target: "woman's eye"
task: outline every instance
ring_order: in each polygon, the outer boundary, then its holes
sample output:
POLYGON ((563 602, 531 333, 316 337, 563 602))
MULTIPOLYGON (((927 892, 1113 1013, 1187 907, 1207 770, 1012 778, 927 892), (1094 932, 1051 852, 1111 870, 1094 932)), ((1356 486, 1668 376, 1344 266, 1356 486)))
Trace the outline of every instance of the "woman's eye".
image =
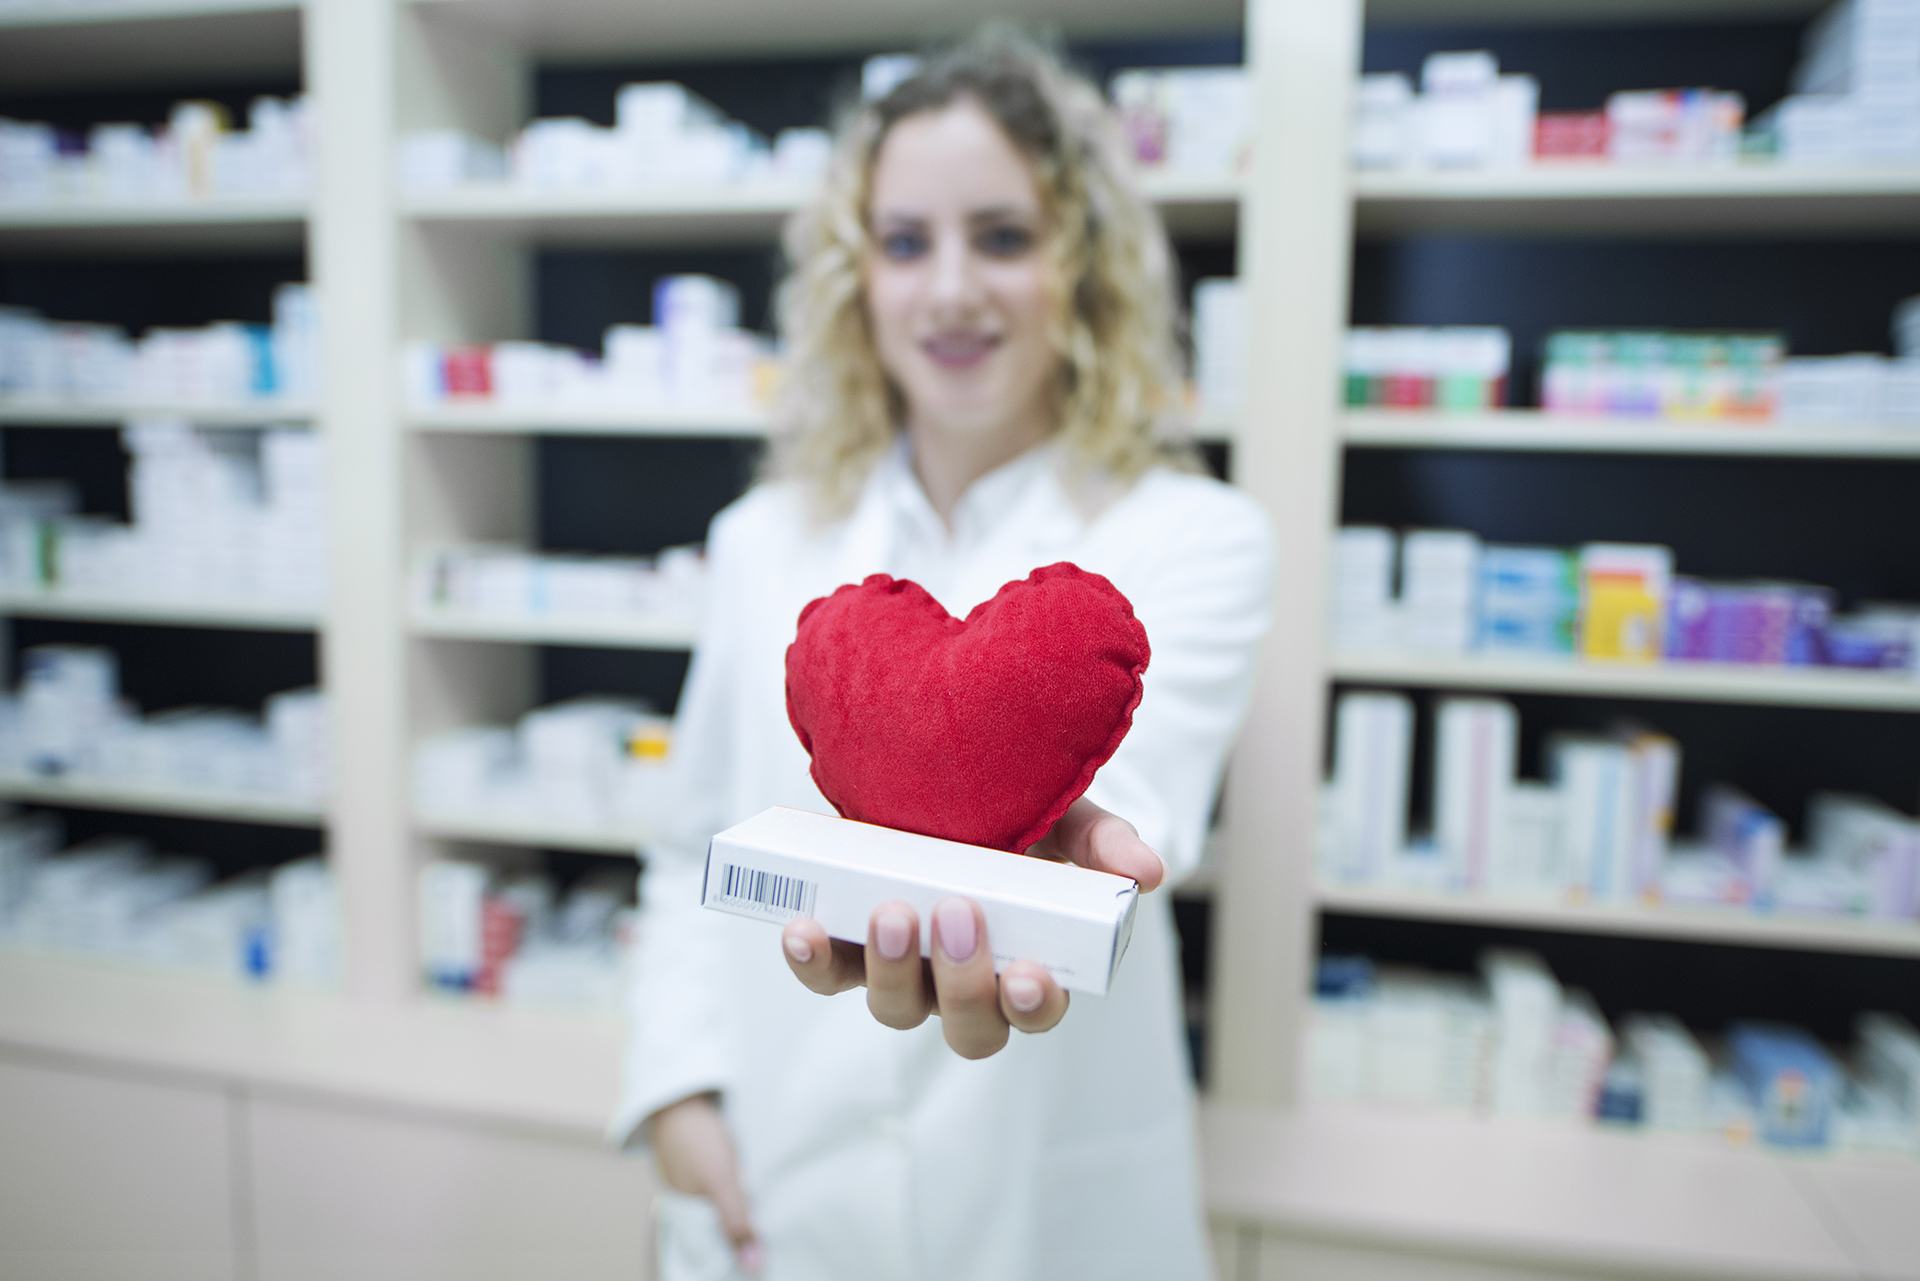
POLYGON ((919 256, 926 252, 927 245, 926 238, 921 233, 906 231, 893 231, 883 235, 881 239, 881 248, 885 256, 894 261, 905 261, 919 256))
POLYGON ((1027 228, 1015 225, 1004 225, 989 228, 980 233, 977 244, 981 252, 996 257, 1014 257, 1026 253, 1033 245, 1033 235, 1027 228))

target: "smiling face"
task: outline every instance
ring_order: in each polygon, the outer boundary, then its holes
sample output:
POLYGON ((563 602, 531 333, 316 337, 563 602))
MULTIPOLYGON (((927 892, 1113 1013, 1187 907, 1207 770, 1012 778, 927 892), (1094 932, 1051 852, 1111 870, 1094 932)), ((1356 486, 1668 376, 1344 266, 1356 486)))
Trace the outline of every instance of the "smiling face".
POLYGON ((869 319, 879 362, 906 400, 908 430, 922 447, 937 441, 1008 458, 1045 438, 1055 427, 1060 359, 1048 332, 1055 299, 1045 246, 1049 223, 1032 165, 977 102, 962 96, 947 106, 906 117, 887 131, 871 174, 868 245, 863 270, 869 319))

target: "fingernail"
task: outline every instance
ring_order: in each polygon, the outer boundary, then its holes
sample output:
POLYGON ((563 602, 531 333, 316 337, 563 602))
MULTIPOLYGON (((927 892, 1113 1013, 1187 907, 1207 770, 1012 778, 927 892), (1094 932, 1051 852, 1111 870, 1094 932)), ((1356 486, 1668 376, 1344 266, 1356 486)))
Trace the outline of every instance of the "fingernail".
POLYGON ((808 942, 799 936, 789 935, 784 940, 785 949, 794 962, 800 964, 808 964, 813 958, 813 950, 808 942))
POLYGON ((736 1253, 736 1259, 740 1270, 749 1275, 759 1275, 764 1267, 764 1258, 762 1249, 757 1242, 749 1242, 739 1247, 736 1253))
POLYGON ((877 914, 874 927, 876 948, 884 959, 895 961, 903 959, 908 953, 913 924, 899 911, 886 910, 877 914))
POLYGON ((976 929, 972 905, 967 901, 957 897, 948 897, 938 903, 934 911, 938 934, 943 952, 953 962, 965 962, 974 954, 976 943, 976 929))
POLYGON ((1024 1013, 1029 1013, 1039 1008, 1044 998, 1044 993, 1041 985, 1037 980, 1027 977, 1010 977, 1004 981, 1004 990, 1010 1004, 1016 1009, 1024 1013))

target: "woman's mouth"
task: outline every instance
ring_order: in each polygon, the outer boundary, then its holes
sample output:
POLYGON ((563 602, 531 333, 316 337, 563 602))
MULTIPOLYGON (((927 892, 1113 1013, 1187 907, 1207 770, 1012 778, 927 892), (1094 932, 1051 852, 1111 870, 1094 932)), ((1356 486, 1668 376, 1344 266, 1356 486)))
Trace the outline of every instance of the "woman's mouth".
POLYGON ((946 370, 964 370, 973 368, 985 360, 999 344, 998 337, 977 333, 947 333, 922 340, 922 349, 935 364, 946 370))

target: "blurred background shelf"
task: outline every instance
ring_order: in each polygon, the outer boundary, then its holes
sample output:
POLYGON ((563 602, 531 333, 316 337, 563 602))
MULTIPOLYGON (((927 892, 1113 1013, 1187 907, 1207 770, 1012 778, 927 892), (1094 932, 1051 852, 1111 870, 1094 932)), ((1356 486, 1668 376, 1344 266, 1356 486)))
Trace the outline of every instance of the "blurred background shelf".
POLYGON ((11 591, 0 592, 0 616, 23 617, 292 632, 314 631, 322 624, 319 611, 276 605, 264 605, 241 602, 204 602, 93 596, 75 592, 11 591))
POLYGON ((616 855, 635 856, 647 837, 637 829, 590 828, 577 825, 505 820, 416 810, 415 827, 421 834, 444 839, 616 855))
POLYGON ((1569 163, 1455 172, 1360 172, 1353 176, 1357 228, 1362 237, 1469 231, 1529 234, 1822 236, 1906 232, 1920 221, 1920 168, 1760 163, 1667 167, 1569 163))
POLYGON ((1341 436, 1348 447, 1469 450, 1857 458, 1920 458, 1920 431, 1853 424, 1815 424, 1786 421, 1738 425, 1705 425, 1593 415, 1550 414, 1532 410, 1448 413, 1354 409, 1345 412, 1341 436))
POLYGON ((350 1000, 330 993, 242 984, 234 980, 147 971, 118 963, 0 951, 0 1044, 241 1082, 292 1087, 346 1097, 599 1134, 616 1098, 619 1027, 613 1019, 424 997, 393 1005, 350 1000))
POLYGON ((422 432, 634 436, 759 438, 768 435, 769 423, 765 414, 752 411, 690 411, 643 415, 620 409, 583 408, 531 409, 479 404, 457 404, 409 410, 405 419, 409 429, 422 432))
POLYGON ((1318 885, 1315 898, 1321 910, 1400 919, 1459 922, 1561 932, 1680 939, 1773 948, 1911 957, 1920 956, 1920 924, 1760 914, 1748 910, 1636 905, 1574 905, 1506 899, 1482 894, 1456 894, 1433 891, 1332 885, 1318 885))
POLYGON ((0 7, 0 82, 11 92, 102 87, 125 88, 176 81, 184 77, 291 76, 299 73, 302 49, 301 4, 294 0, 56 0, 0 7))
POLYGON ((261 794, 175 785, 134 784, 99 778, 58 778, 0 772, 0 798, 59 806, 185 816, 239 822, 298 827, 324 826, 326 816, 324 807, 316 803, 261 794))
MULTIPOLYGON (((988 18, 1008 16, 1006 8, 989 0, 953 0, 935 10, 922 5, 875 5, 865 0, 719 0, 715 3, 641 7, 596 0, 398 0, 433 21, 455 21, 549 63, 607 61, 625 56, 684 57, 723 52, 735 57, 849 48, 918 47, 933 31, 962 32, 988 18)), ((1175 8, 1149 0, 1031 0, 1017 10, 1021 20, 1053 27, 1074 36, 1128 36, 1170 31, 1202 31, 1237 28, 1245 13, 1237 0, 1196 0, 1175 8)))
MULTIPOLYGON (((0 204, 0 251, 86 251, 115 255, 163 251, 208 253, 222 255, 298 250, 304 242, 308 212, 307 201, 297 198, 212 197, 199 199, 11 205, 0 204)), ((0 48, 11 42, 11 33, 0 32, 0 48)))
MULTIPOLYGON (((425 226, 459 226, 550 245, 688 245, 776 239, 785 220, 812 195, 812 183, 762 182, 637 190, 547 191, 500 183, 402 195, 402 214, 425 226)), ((1233 178, 1208 179, 1154 174, 1142 176, 1142 186, 1175 234, 1226 235, 1234 229, 1242 185, 1233 178)))
POLYGON ((1920 1167, 1907 1160, 1863 1154, 1813 1160, 1732 1144, 1717 1136, 1629 1133, 1588 1126, 1324 1103, 1272 1114, 1217 1103, 1201 1110, 1203 1176, 1210 1212, 1251 1226, 1229 1242, 1220 1275, 1233 1277, 1432 1276, 1542 1278, 1731 1278, 1806 1281, 1912 1278, 1920 1251, 1920 1223, 1907 1211, 1920 1197, 1920 1167))
POLYGON ((1790 668, 1730 664, 1670 663, 1643 666, 1607 664, 1577 660, 1501 660, 1466 657, 1386 655, 1336 655, 1331 661, 1331 677, 1342 682, 1426 688, 1454 688, 1593 695, 1610 697, 1907 712, 1920 711, 1920 681, 1904 674, 1800 667, 1790 668))
POLYGON ((180 405, 77 403, 62 401, 37 401, 14 397, 0 397, 0 424, 45 427, 117 428, 131 418, 150 417, 180 418, 202 427, 245 427, 286 424, 313 424, 318 412, 312 404, 267 402, 235 405, 185 404, 180 405))
POLYGON ((697 636, 696 625, 690 620, 602 617, 520 617, 425 609, 416 609, 412 616, 412 630, 416 636, 449 639, 655 650, 690 650, 697 636))

